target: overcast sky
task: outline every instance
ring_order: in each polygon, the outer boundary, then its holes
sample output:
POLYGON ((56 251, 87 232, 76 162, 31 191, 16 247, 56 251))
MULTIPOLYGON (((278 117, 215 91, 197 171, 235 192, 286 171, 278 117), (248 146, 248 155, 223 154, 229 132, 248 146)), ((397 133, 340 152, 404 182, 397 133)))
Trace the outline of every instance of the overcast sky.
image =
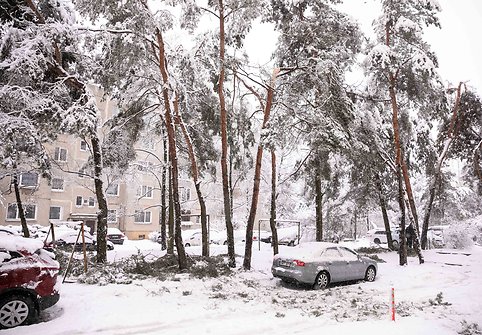
MULTIPOLYGON (((456 85, 460 81, 468 81, 469 85, 475 87, 479 94, 482 94, 482 37, 482 0, 438 0, 443 11, 439 13, 442 29, 428 29, 425 35, 425 39, 431 45, 439 60, 439 71, 446 84, 450 83, 456 85)), ((246 47, 250 56, 254 58, 254 62, 262 65, 268 62, 276 41, 276 36, 266 24, 261 29, 262 35, 257 28, 247 36, 246 47)), ((380 0, 345 0, 341 8, 359 21, 364 31, 369 35, 372 30, 371 24, 379 14, 380 0)))

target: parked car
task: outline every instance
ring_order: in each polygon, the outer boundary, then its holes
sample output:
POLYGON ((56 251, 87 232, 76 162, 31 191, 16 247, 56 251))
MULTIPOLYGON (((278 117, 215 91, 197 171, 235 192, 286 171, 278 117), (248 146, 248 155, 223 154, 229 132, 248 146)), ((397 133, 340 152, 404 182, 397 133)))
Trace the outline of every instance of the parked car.
MULTIPOLYGON (((369 230, 366 235, 367 239, 376 244, 388 244, 387 240, 386 231, 384 228, 377 228, 375 229, 369 230)), ((391 232, 392 237, 393 245, 395 249, 398 249, 400 240, 399 235, 399 231, 396 229, 392 229, 391 232)))
MULTIPOLYGON (((63 248, 72 248, 75 244, 75 251, 83 251, 82 240, 82 236, 79 236, 79 231, 74 230, 70 232, 64 232, 58 236, 56 236, 56 246, 63 248)), ((88 232, 84 232, 84 238, 85 242, 86 250, 91 251, 96 251, 96 238, 88 232)), ((107 250, 114 250, 114 245, 111 241, 107 240, 107 250)), ((51 247, 53 243, 51 241, 47 246, 51 247)))
POLYGON ((278 240, 278 244, 281 245, 294 246, 298 244, 299 242, 298 230, 298 226, 292 226, 290 227, 278 228, 277 230, 278 240))
POLYGON ((315 289, 323 289, 332 283, 357 280, 365 280, 370 282, 374 281, 377 273, 377 263, 373 260, 369 258, 361 256, 351 249, 337 244, 325 242, 311 242, 301 244, 292 249, 287 249, 273 258, 272 272, 273 276, 279 278, 285 282, 291 282, 310 285, 315 289))
POLYGON ((56 304, 59 299, 59 294, 56 288, 56 282, 60 264, 52 258, 52 254, 42 249, 43 243, 39 240, 25 238, 18 236, 9 236, 8 239, 0 238, 0 328, 10 328, 34 322, 40 310, 45 309, 56 304))
POLYGON ((108 241, 110 241, 115 244, 123 245, 125 238, 125 236, 118 228, 110 227, 107 230, 107 237, 108 241))
POLYGON ((436 226, 432 226, 428 227, 427 232, 427 240, 429 244, 429 248, 443 248, 445 245, 444 231, 451 226, 447 225, 438 225, 436 226))
MULTIPOLYGON (((210 237, 212 243, 222 245, 227 245, 227 233, 225 230, 214 234, 211 234, 210 237)), ((242 229, 238 229, 240 230, 234 230, 233 233, 234 243, 243 242, 245 242, 246 235, 246 231, 242 229)))
MULTIPOLYGON (((189 232, 189 230, 183 231, 183 241, 186 247, 194 246, 198 246, 202 245, 202 232, 199 228, 197 230, 191 233, 187 233, 189 232)), ((210 243, 215 243, 214 240, 218 241, 223 238, 222 237, 221 238, 222 234, 220 231, 214 229, 210 229, 209 233, 209 237, 210 243)))
POLYGON ((271 240, 272 236, 271 232, 263 230, 259 230, 255 228, 254 230, 253 228, 253 241, 257 241, 260 240, 261 242, 270 243, 271 243, 271 240))
POLYGON ((15 232, 10 229, 6 227, 0 227, 0 234, 11 235, 18 235, 15 232))

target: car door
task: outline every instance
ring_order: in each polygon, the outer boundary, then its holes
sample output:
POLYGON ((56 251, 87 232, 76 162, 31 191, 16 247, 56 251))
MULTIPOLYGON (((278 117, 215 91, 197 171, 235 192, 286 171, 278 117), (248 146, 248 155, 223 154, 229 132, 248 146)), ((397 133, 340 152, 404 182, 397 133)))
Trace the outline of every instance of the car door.
POLYGON ((330 275, 331 280, 329 281, 333 282, 344 281, 345 272, 344 268, 345 264, 339 251, 337 247, 329 247, 324 250, 322 256, 322 260, 323 260, 322 264, 327 268, 330 275))
POLYGON ((364 278, 365 273, 365 265, 355 252, 347 248, 343 247, 339 247, 340 252, 344 263, 344 271, 346 280, 353 280, 360 279, 364 278))

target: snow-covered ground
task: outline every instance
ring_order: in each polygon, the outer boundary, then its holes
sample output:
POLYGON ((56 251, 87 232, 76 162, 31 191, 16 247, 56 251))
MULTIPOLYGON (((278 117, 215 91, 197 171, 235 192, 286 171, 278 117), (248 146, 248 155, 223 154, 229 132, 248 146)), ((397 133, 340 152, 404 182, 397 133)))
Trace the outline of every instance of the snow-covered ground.
MULTIPOLYGON (((409 257, 409 266, 398 266, 398 255, 394 252, 378 254, 387 263, 380 263, 377 279, 374 283, 362 282, 336 286, 320 291, 286 285, 273 278, 270 271, 272 253, 269 245, 262 242, 260 251, 256 242, 253 247, 253 268, 250 272, 238 269, 229 277, 195 279, 182 274, 166 281, 152 279, 135 281, 131 284, 111 284, 104 286, 68 283, 62 285, 60 302, 41 313, 41 323, 2 331, 2 334, 46 334, 50 335, 99 334, 293 334, 438 334, 457 334, 463 330, 462 322, 482 324, 482 247, 476 246, 466 250, 432 250, 424 252, 426 263, 419 266, 417 258, 409 257), (390 321, 389 305, 392 286, 395 290, 396 320, 390 321)), ((161 255, 160 245, 147 241, 129 241, 109 252, 109 260, 118 259, 141 251, 146 254, 161 255)), ((211 254, 226 254, 226 246, 212 246, 211 254)), ((244 243, 236 244, 236 254, 244 255, 244 243)), ((190 247, 187 251, 194 254, 200 254, 200 247, 190 247)), ((480 327, 478 332, 474 330, 465 334, 480 334, 480 327)), ((237 258, 239 268, 243 258, 237 258)))

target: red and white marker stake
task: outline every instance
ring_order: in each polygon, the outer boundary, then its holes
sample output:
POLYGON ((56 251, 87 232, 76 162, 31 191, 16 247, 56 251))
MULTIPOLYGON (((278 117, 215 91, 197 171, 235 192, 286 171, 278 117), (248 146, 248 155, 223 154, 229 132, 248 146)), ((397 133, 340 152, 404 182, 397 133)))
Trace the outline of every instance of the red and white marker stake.
POLYGON ((391 320, 394 321, 395 321, 395 300, 394 293, 394 289, 392 286, 391 291, 391 320))

